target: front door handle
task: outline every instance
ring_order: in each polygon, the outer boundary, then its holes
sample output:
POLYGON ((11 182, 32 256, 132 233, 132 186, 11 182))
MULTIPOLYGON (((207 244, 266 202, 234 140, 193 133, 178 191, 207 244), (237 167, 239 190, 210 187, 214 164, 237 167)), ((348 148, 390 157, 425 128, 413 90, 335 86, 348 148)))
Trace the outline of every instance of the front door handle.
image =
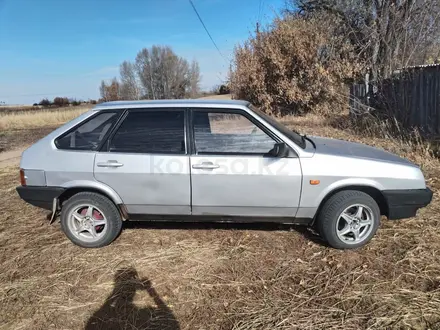
POLYGON ((101 162, 97 163, 97 166, 100 167, 108 167, 113 168, 122 167, 123 165, 123 164, 118 162, 115 160, 110 160, 106 162, 101 162))
POLYGON ((192 165, 192 168, 195 169, 204 169, 208 170, 215 169, 219 168, 221 166, 211 163, 213 162, 202 162, 204 163, 196 164, 192 165))

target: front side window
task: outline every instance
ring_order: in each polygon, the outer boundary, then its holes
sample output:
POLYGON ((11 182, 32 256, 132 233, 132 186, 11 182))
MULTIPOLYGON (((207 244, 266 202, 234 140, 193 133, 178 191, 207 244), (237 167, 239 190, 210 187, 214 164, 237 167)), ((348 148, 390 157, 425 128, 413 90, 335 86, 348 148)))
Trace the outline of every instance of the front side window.
POLYGON ((252 105, 250 105, 250 109, 256 113, 265 120, 276 129, 289 138, 296 144, 302 148, 303 149, 305 149, 306 145, 305 138, 295 131, 290 129, 278 122, 272 117, 260 110, 256 107, 252 105))
POLYGON ((55 143, 58 149, 75 150, 97 150, 100 144, 116 122, 121 112, 102 112, 81 124, 67 134, 63 135, 56 140, 55 143))
POLYGON ((109 144, 109 152, 135 153, 154 153, 177 154, 185 154, 185 149, 184 110, 174 110, 161 109, 157 110, 148 110, 130 111, 112 138, 109 144))
POLYGON ((267 134, 246 117, 240 113, 220 112, 214 110, 212 111, 195 111, 193 117, 195 145, 197 154, 255 154, 262 155, 266 154, 273 148, 276 141, 267 134))

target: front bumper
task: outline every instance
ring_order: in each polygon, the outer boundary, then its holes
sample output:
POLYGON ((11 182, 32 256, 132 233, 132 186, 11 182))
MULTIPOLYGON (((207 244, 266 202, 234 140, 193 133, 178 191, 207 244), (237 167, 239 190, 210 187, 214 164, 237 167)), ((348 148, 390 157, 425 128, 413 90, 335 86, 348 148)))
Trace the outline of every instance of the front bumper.
POLYGON ((388 206, 388 219, 393 220, 407 218, 415 216, 418 209, 427 206, 431 202, 433 194, 429 188, 424 189, 398 190, 386 190, 382 192, 387 202, 388 206))
POLYGON ((20 186, 16 188, 19 195, 23 200, 32 205, 49 210, 52 210, 53 200, 61 195, 66 189, 59 187, 52 187, 30 186, 20 186))

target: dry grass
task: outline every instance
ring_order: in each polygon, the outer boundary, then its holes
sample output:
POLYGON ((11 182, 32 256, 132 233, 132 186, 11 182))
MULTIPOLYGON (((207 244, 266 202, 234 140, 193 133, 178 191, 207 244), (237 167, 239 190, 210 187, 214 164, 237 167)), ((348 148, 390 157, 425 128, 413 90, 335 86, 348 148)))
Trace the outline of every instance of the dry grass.
POLYGON ((42 109, 44 107, 39 106, 27 105, 0 105, 0 113, 16 112, 25 111, 38 111, 42 109))
POLYGON ((0 170, 0 298, 0 329, 92 329, 91 315, 106 322, 106 328, 147 329, 176 329, 177 322, 182 329, 440 329, 440 211, 439 188, 440 162, 394 140, 357 135, 351 129, 339 130, 317 116, 288 118, 289 123, 302 132, 368 143, 406 156, 422 165, 429 183, 435 194, 431 205, 420 211, 417 218, 394 222, 384 220, 376 236, 368 246, 355 251, 340 251, 325 247, 310 231, 292 230, 277 226, 201 225, 143 225, 140 229, 127 224, 116 242, 102 249, 88 250, 76 247, 64 237, 58 224, 49 226, 45 217, 46 213, 19 200, 14 189, 17 183, 17 168, 0 170), (133 275, 120 277, 118 269, 133 275), (137 276, 130 272, 131 267, 137 271, 137 276))
POLYGON ((411 160, 424 168, 438 165, 438 160, 435 156, 437 149, 436 143, 432 140, 424 140, 417 131, 410 132, 402 131, 395 134, 390 134, 391 129, 398 130, 397 126, 387 123, 373 120, 362 122, 356 122, 350 119, 348 115, 325 117, 313 114, 305 116, 286 116, 281 120, 287 125, 299 131, 304 134, 322 136, 362 143, 384 149, 411 160))
POLYGON ((89 110, 92 106, 78 106, 80 107, 64 108, 54 109, 38 111, 34 111, 15 113, 0 114, 0 130, 6 130, 23 129, 50 126, 60 125, 72 119, 89 110))

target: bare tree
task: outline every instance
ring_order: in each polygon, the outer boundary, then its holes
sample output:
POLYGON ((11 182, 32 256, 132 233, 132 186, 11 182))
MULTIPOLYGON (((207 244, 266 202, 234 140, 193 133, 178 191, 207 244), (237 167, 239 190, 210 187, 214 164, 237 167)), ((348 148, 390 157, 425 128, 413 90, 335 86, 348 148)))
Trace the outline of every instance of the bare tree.
POLYGON ((118 78, 113 78, 111 82, 107 85, 105 81, 101 81, 100 90, 101 97, 103 101, 115 101, 121 99, 120 94, 120 84, 117 79, 118 78))
POLYGON ((193 60, 191 64, 189 82, 190 80, 189 91, 189 96, 192 98, 196 98, 200 93, 200 81, 201 77, 200 74, 200 69, 197 61, 193 60))
POLYGON ((138 52, 135 62, 135 67, 143 89, 144 98, 149 99, 156 99, 155 87, 153 83, 153 71, 149 49, 144 48, 138 52))
POLYGON ((198 90, 199 86, 200 76, 198 65, 190 67, 187 60, 176 55, 169 46, 154 46, 150 49, 143 48, 137 55, 135 65, 136 70, 140 80, 145 98, 154 99, 183 98, 198 90))
POLYGON ((102 80, 100 84, 100 87, 99 87, 101 99, 104 101, 108 101, 106 99, 106 84, 104 80, 102 80))
POLYGON ((132 63, 128 61, 124 61, 120 66, 120 98, 128 100, 139 100, 141 96, 140 88, 139 83, 136 76, 135 67, 132 63))
POLYGON ((439 55, 440 25, 440 1, 435 0, 301 0, 291 0, 292 6, 291 13, 308 17, 319 15, 324 12, 334 16, 342 23, 338 31, 347 37, 370 68, 374 78, 388 78, 394 70, 410 65, 422 64, 439 55))
POLYGON ((190 65, 187 60, 176 55, 170 47, 166 46, 154 46, 149 49, 145 48, 138 52, 134 63, 125 60, 120 66, 120 76, 119 81, 115 78, 108 84, 104 81, 101 82, 100 89, 101 99, 107 101, 120 99, 137 100, 142 98, 147 99, 176 99, 188 97, 196 97, 200 91, 200 71, 198 63, 194 60, 190 65))

